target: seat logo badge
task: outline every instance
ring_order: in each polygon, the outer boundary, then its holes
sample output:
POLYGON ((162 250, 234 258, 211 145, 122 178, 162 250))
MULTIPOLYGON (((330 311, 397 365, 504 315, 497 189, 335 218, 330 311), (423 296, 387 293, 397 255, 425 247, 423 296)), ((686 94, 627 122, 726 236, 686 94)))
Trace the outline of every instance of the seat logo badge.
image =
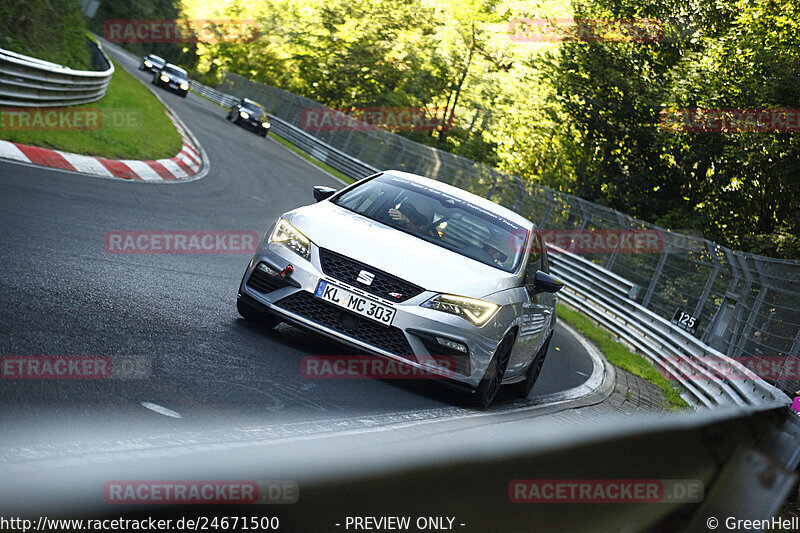
POLYGON ((357 281, 360 283, 368 286, 371 285, 374 279, 375 275, 365 270, 361 270, 357 277, 357 281))
POLYGON ((396 292, 391 292, 388 294, 396 299, 402 298, 400 297, 404 296, 400 293, 396 292))

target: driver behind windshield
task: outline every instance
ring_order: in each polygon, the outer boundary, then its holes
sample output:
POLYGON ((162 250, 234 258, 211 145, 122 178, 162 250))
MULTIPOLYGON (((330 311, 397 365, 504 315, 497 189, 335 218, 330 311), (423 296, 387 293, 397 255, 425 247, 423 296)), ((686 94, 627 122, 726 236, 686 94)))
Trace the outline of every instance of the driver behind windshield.
POLYGON ((428 225, 430 221, 418 210, 408 202, 404 202, 397 207, 388 209, 388 214, 392 220, 401 224, 407 229, 416 233, 420 233, 424 227, 428 225))

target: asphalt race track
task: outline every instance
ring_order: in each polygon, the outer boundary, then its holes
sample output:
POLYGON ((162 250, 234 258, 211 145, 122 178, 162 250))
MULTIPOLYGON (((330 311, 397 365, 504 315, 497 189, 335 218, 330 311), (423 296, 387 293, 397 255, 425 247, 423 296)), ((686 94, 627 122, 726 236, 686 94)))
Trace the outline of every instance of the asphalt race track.
MULTIPOLYGON (((148 360, 148 375, 137 380, 0 380, 0 418, 7 441, 53 422, 74 428, 114 422, 128 427, 171 428, 192 421, 206 425, 243 418, 260 421, 307 421, 346 416, 381 415, 458 404, 459 394, 427 382, 403 383, 370 379, 346 380, 310 380, 301 376, 300 360, 307 355, 348 354, 348 348, 283 324, 271 333, 243 321, 235 310, 236 291, 250 254, 110 254, 104 248, 104 234, 114 230, 226 230, 263 232, 284 211, 313 202, 312 185, 343 186, 340 182, 269 138, 264 139, 225 120, 225 111, 193 93, 185 99, 159 89, 158 93, 197 137, 209 157, 211 169, 203 179, 183 184, 153 184, 104 179, 0 161, 0 355, 100 355, 148 360), (142 401, 158 405, 180 415, 180 419, 145 408, 142 401)), ((559 325, 534 396, 566 390, 585 382, 593 366, 583 346, 559 325)), ((150 78, 134 69, 134 73, 146 83, 150 78)), ((500 395, 499 407, 511 399, 500 395)), ((131 61, 117 57, 130 69, 131 61)))

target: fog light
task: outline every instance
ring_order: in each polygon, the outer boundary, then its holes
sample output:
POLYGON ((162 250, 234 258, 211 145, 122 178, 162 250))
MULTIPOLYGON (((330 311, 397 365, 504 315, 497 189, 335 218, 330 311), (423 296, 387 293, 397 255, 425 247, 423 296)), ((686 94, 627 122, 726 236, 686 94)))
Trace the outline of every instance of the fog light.
POLYGON ((464 344, 458 342, 436 336, 436 340, 439 344, 448 348, 453 349, 459 351, 463 353, 467 353, 468 349, 464 344))

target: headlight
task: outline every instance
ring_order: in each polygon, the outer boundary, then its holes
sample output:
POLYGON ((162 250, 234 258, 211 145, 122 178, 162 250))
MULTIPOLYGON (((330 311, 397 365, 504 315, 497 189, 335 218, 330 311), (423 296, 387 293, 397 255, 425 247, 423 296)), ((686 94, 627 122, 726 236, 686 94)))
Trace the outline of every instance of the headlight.
POLYGON ((181 89, 183 90, 187 90, 189 89, 189 85, 185 83, 181 83, 180 86, 181 89))
POLYGON ((264 128, 270 128, 270 124, 265 122, 264 122, 260 125, 264 128))
POLYGON ((144 63, 146 67, 150 68, 151 66, 152 68, 152 63, 149 61, 145 61, 144 63))
POLYGON ((269 239, 270 243, 282 245, 286 247, 307 260, 310 260, 310 240, 284 219, 280 219, 275 229, 269 239))
POLYGON ((464 317, 477 326, 480 326, 487 322, 495 313, 499 307, 495 304, 476 299, 446 294, 438 294, 421 305, 421 306, 464 317))
POLYGON ((244 119, 248 119, 250 115, 247 113, 243 111, 240 111, 240 116, 244 119))
POLYGON ((166 82, 170 81, 169 80, 168 76, 164 75, 161 75, 160 78, 162 81, 166 82))

